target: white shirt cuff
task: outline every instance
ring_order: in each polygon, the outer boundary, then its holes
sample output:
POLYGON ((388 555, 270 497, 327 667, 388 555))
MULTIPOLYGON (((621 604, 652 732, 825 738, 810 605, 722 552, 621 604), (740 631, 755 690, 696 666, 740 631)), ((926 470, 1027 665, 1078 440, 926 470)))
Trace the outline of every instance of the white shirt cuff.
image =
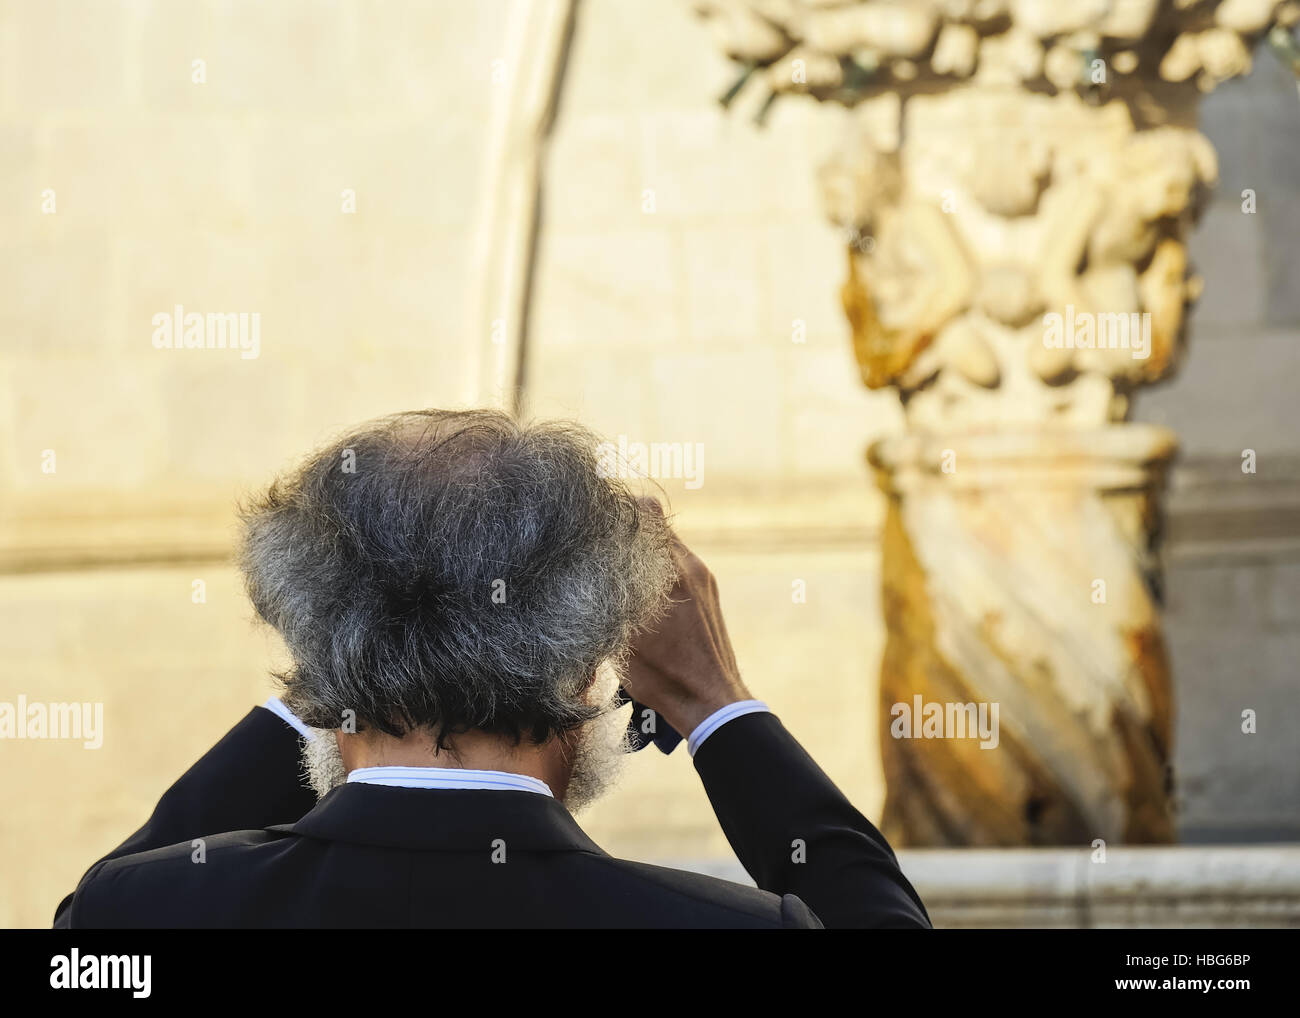
POLYGON ((315 739, 315 733, 301 722, 277 697, 270 697, 266 703, 261 706, 275 714, 292 727, 304 738, 310 741, 315 739))
POLYGON ((688 754, 693 757, 698 749, 711 734, 731 720, 749 714, 770 712, 770 708, 763 702, 756 700, 744 700, 730 704, 716 711, 697 726, 690 735, 687 741, 688 754))

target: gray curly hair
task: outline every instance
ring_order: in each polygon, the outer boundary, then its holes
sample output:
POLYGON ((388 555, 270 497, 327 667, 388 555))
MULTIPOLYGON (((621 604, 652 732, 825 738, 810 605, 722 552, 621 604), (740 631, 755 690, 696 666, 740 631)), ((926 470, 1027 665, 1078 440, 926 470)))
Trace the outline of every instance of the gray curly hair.
POLYGON ((280 676, 285 703, 310 727, 334 729, 352 710, 359 730, 371 725, 397 737, 420 727, 434 732, 441 746, 447 736, 473 729, 541 742, 589 722, 600 710, 583 697, 598 667, 623 660, 633 634, 662 614, 674 577, 668 524, 656 507, 638 501, 624 483, 601 473, 594 434, 567 421, 523 424, 495 410, 447 411, 406 412, 367 423, 317 452, 240 510, 243 528, 239 560, 257 614, 284 636, 294 667, 280 676))

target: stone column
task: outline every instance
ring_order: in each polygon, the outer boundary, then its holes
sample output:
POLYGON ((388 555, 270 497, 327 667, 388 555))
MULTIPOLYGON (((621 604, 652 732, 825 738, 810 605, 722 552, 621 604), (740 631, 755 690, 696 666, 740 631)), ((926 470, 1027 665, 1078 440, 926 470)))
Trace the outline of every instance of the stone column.
POLYGON ((1300 5, 1271 0, 918 0, 730 0, 699 3, 727 52, 770 91, 760 108, 791 92, 848 106, 843 147, 820 172, 827 209, 846 240, 847 274, 841 293, 863 384, 899 393, 908 433, 875 445, 868 454, 889 506, 882 548, 888 641, 881 676, 881 735, 887 783, 885 834, 911 845, 1067 844, 1093 841, 1166 842, 1173 838, 1170 761, 1173 697, 1160 623, 1159 491, 1176 442, 1172 433, 1127 422, 1135 391, 1170 374, 1181 354, 1186 311, 1201 286, 1188 265, 1186 241, 1217 174, 1215 153, 1196 127, 1196 101, 1219 82, 1248 70, 1255 45, 1270 30, 1290 38, 1300 5), (963 703, 997 716, 996 740, 956 730, 963 703))
POLYGON ((966 434, 914 434, 874 444, 869 456, 889 501, 882 544, 883 600, 888 634, 881 675, 881 738, 887 789, 882 828, 890 839, 913 845, 1010 845, 1171 840, 1167 774, 1172 726, 1170 678, 1159 623, 1159 569, 1152 550, 1159 489, 1175 440, 1168 430, 1129 424, 1093 430, 1003 430, 966 434), (951 724, 925 732, 927 706, 970 703, 998 705, 982 735, 977 708, 964 738, 951 724))

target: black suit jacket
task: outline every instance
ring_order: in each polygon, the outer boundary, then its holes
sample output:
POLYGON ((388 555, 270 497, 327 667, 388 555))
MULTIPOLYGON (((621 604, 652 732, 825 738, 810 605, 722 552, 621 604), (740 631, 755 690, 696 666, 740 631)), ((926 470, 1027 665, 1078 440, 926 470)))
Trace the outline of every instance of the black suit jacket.
POLYGON ((847 800, 772 714, 754 714, 734 719, 713 733, 693 758, 724 831, 757 887, 610 857, 586 836, 563 806, 550 797, 523 791, 413 789, 355 783, 336 788, 319 801, 301 782, 298 735, 273 713, 256 707, 167 791, 146 825, 91 869, 56 911, 56 928, 207 927, 673 927, 758 928, 841 926, 928 927, 928 916, 883 837, 847 800))

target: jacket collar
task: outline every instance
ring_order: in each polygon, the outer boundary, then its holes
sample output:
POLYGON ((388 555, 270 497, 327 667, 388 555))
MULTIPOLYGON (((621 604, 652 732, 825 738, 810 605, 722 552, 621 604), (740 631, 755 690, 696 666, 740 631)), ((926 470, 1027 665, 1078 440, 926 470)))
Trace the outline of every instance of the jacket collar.
POLYGON ((335 787, 295 824, 275 826, 272 830, 318 839, 413 850, 491 851, 495 840, 502 839, 508 848, 526 851, 580 851, 604 854, 556 799, 529 791, 408 788, 353 782, 335 787))

